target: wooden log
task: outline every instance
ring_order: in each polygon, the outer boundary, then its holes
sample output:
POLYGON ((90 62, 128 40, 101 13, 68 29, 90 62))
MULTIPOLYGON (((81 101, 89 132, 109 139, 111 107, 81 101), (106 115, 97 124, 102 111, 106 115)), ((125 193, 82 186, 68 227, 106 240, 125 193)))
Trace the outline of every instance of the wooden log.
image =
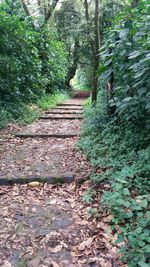
POLYGON ((41 177, 43 176, 28 177, 10 178, 0 178, 0 186, 4 186, 11 185, 11 186, 17 184, 23 185, 24 184, 28 184, 34 182, 46 183, 51 184, 59 184, 70 183, 74 181, 75 177, 74 173, 73 175, 65 175, 55 176, 41 177))
POLYGON ((79 120, 83 119, 83 116, 69 117, 57 117, 45 116, 41 116, 43 117, 39 117, 39 119, 48 120, 72 120, 79 119, 79 120))
POLYGON ((17 133, 16 132, 15 137, 24 138, 63 138, 61 139, 76 137, 78 136, 78 133, 62 134, 45 134, 29 133, 17 133))

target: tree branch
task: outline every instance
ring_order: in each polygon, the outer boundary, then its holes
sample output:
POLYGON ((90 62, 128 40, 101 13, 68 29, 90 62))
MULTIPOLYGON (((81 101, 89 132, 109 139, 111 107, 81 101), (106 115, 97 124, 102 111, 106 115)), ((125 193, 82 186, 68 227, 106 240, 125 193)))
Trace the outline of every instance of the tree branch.
POLYGON ((52 4, 53 5, 48 4, 48 9, 45 16, 45 23, 48 23, 49 20, 52 14, 52 13, 54 10, 56 6, 59 1, 60 0, 54 0, 52 4))
POLYGON ((21 0, 22 4, 24 10, 26 15, 29 16, 31 15, 29 10, 24 0, 21 0))

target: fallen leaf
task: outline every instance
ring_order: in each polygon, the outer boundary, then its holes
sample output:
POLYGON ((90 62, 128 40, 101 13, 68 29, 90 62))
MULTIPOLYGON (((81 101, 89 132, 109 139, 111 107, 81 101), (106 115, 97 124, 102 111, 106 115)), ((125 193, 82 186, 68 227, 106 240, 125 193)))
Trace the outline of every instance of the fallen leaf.
POLYGON ((51 231, 50 233, 46 235, 45 239, 44 239, 46 243, 53 237, 57 237, 61 236, 61 234, 55 231, 51 231))
POLYGON ((61 240, 61 244, 64 248, 68 248, 67 244, 62 241, 61 240))
POLYGON ((43 184, 37 181, 34 181, 27 184, 30 185, 28 186, 35 187, 40 185, 43 184))
POLYGON ((49 252, 54 253, 60 252, 62 250, 63 246, 61 243, 60 245, 58 245, 54 248, 48 248, 49 252))
POLYGON ((4 267, 12 267, 11 263, 10 263, 7 261, 6 261, 3 266, 4 267))
POLYGON ((55 199, 52 200, 48 203, 51 205, 55 205, 57 202, 57 200, 55 199))
POLYGON ((93 239, 96 237, 91 237, 81 243, 78 247, 79 250, 82 251, 87 247, 88 249, 93 241, 93 239))
POLYGON ((79 225, 83 225, 83 226, 88 224, 88 221, 83 220, 85 221, 81 220, 83 221, 78 221, 77 224, 79 225))
POLYGON ((60 267, 60 265, 58 265, 55 261, 51 260, 53 261, 51 263, 53 267, 60 267))
POLYGON ((34 213, 38 212, 37 211, 37 210, 34 206, 32 209, 33 214, 34 213))

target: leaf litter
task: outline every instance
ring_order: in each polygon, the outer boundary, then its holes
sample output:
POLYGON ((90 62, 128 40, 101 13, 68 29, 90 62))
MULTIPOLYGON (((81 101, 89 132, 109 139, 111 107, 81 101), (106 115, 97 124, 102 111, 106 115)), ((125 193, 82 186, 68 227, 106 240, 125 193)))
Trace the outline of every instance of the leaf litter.
POLYGON ((2 187, 0 191, 4 193, 1 197, 0 206, 0 233, 0 266, 7 266, 7 261, 12 266, 18 266, 25 261, 27 266, 37 266, 33 263, 38 262, 38 266, 50 266, 48 262, 54 262, 60 266, 90 266, 91 262, 95 262, 99 266, 121 266, 117 249, 113 243, 113 237, 110 230, 110 235, 107 239, 108 231, 108 225, 104 222, 98 222, 93 218, 89 218, 87 210, 87 204, 83 203, 80 196, 83 192, 82 187, 78 190, 74 182, 72 185, 54 186, 55 185, 42 184, 37 187, 33 187, 28 185, 9 187, 2 187))
MULTIPOLYGON (((83 202, 82 197, 90 185, 90 181, 86 181, 79 187, 77 181, 83 177, 85 181, 92 170, 92 168, 81 153, 77 151, 75 145, 79 138, 70 138, 66 140, 62 140, 48 139, 44 140, 40 139, 36 140, 32 139, 22 140, 11 135, 11 132, 17 129, 23 130, 24 128, 11 124, 8 128, 2 131, 1 138, 0 158, 1 162, 0 177, 12 177, 37 174, 45 175, 59 173, 76 172, 76 179, 74 183, 62 185, 52 185, 35 182, 26 185, 4 186, 0 188, 0 266, 5 267, 91 267, 126 267, 121 262, 117 247, 114 242, 115 238, 109 228, 108 223, 112 216, 104 212, 98 215, 89 216, 89 212, 91 205, 83 202)), ((92 205, 97 212, 100 195, 92 205)))

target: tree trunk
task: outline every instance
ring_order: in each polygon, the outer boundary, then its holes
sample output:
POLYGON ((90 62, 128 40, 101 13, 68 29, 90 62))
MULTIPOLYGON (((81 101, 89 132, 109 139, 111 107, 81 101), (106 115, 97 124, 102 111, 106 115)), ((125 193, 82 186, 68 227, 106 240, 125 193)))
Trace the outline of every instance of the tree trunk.
POLYGON ((95 0, 95 12, 94 21, 94 25, 95 31, 94 29, 95 35, 94 46, 93 63, 94 61, 93 68, 93 75, 92 92, 92 101, 94 104, 97 100, 98 82, 98 72, 100 56, 99 54, 100 52, 100 39, 99 22, 99 0, 95 0))
POLYGON ((26 3, 24 0, 21 0, 22 4, 24 10, 26 15, 29 16, 31 15, 26 3))
POLYGON ((79 39, 77 39, 75 40, 74 49, 73 58, 73 62, 70 68, 69 69, 66 80, 66 85, 69 89, 70 85, 71 78, 72 80, 74 76, 75 76, 77 68, 79 57, 79 52, 78 54, 79 50, 78 52, 79 48, 79 39))
POLYGON ((47 24, 49 20, 52 15, 52 14, 56 7, 58 2, 60 1, 58 0, 53 0, 52 4, 50 5, 48 5, 48 9, 45 15, 45 24, 47 24))
POLYGON ((139 0, 132 0, 131 7, 132 8, 136 8, 138 6, 139 2, 139 0))
POLYGON ((85 15, 87 23, 88 25, 89 19, 89 14, 88 1, 86 0, 84 1, 85 11, 85 15))

